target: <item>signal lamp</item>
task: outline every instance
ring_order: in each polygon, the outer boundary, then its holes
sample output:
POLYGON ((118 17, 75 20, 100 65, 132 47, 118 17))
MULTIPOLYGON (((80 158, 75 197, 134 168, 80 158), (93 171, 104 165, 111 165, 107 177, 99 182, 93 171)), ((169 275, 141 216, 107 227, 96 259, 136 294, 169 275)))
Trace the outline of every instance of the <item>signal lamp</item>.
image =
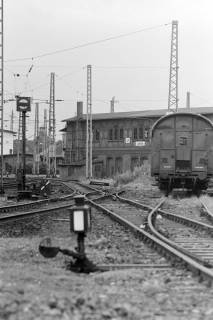
POLYGON ((85 196, 83 195, 79 195, 74 197, 75 203, 75 205, 69 209, 70 215, 70 231, 77 233, 86 233, 86 232, 91 230, 91 208, 87 205, 85 205, 85 196))

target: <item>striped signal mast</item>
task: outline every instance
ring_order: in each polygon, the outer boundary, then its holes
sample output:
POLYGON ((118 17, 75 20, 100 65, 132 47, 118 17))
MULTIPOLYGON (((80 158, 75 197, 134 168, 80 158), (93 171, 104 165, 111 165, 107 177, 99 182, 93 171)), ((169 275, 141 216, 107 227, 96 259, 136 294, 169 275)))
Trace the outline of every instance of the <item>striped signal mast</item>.
POLYGON ((92 138, 93 140, 92 133, 92 69, 91 65, 87 65, 87 109, 86 128, 86 178, 92 178, 92 138))
POLYGON ((170 67, 169 84, 168 108, 168 111, 177 112, 178 110, 178 59, 178 21, 174 20, 176 21, 172 21, 172 25, 171 44, 170 67))
POLYGON ((3 140, 3 129, 4 131, 3 125, 4 121, 3 117, 4 97, 4 48, 3 37, 4 33, 3 18, 3 0, 0 0, 0 123, 1 127, 0 132, 0 140, 1 148, 0 146, 1 158, 1 180, 0 193, 4 193, 3 186, 3 140))
POLYGON ((34 133, 34 145, 33 162, 33 173, 39 175, 39 158, 40 160, 39 151, 39 103, 36 103, 35 106, 35 116, 34 133))
POLYGON ((48 139, 48 176, 52 175, 53 176, 57 175, 56 174, 56 129, 55 110, 55 73, 51 71, 50 80, 50 92, 49 111, 49 120, 48 139))

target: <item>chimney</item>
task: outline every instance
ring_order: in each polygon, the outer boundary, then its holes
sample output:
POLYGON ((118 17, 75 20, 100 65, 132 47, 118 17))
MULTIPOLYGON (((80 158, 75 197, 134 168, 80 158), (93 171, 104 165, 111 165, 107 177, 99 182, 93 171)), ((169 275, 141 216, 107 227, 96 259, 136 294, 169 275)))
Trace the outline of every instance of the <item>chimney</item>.
POLYGON ((83 102, 81 101, 77 101, 77 118, 81 118, 83 114, 83 102))
POLYGON ((115 101, 115 97, 112 97, 112 100, 110 100, 110 112, 113 113, 114 113, 114 107, 115 101))
POLYGON ((187 92, 186 104, 186 108, 190 110, 190 92, 187 92))

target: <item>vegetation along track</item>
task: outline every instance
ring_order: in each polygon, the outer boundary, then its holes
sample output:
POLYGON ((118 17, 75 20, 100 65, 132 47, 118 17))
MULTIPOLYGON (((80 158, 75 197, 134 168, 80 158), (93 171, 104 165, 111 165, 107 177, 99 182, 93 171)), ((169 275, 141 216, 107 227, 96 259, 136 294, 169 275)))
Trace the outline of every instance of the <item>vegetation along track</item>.
POLYGON ((98 202, 98 198, 96 201, 90 201, 93 206, 107 214, 120 223, 127 227, 145 242, 150 245, 159 252, 176 263, 181 263, 201 277, 213 282, 213 252, 212 247, 213 243, 211 236, 213 230, 213 226, 187 218, 165 212, 160 208, 165 202, 166 198, 162 198, 154 208, 152 206, 121 197, 117 195, 117 197, 113 196, 101 200, 101 206, 98 202), (176 241, 171 241, 171 238, 167 237, 170 233, 176 241), (176 222, 171 221, 171 219, 176 219, 176 222), (170 228, 171 233, 166 228, 170 228), (137 210, 133 208, 137 206, 137 210), (183 231, 187 228, 187 232, 183 231))

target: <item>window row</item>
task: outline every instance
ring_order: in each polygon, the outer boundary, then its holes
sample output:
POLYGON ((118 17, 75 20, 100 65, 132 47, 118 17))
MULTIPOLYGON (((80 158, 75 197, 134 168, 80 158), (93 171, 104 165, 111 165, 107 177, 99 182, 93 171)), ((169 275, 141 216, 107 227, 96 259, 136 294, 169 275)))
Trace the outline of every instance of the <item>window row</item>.
MULTIPOLYGON (((110 141, 117 140, 123 140, 124 138, 124 129, 122 128, 110 128, 108 132, 108 140, 112 140, 110 141)), ((149 138, 149 129, 147 128, 140 127, 138 128, 133 128, 133 140, 137 140, 138 139, 140 140, 149 138)), ((97 129, 95 129, 94 135, 93 137, 95 141, 99 141, 100 139, 100 131, 97 129)))

